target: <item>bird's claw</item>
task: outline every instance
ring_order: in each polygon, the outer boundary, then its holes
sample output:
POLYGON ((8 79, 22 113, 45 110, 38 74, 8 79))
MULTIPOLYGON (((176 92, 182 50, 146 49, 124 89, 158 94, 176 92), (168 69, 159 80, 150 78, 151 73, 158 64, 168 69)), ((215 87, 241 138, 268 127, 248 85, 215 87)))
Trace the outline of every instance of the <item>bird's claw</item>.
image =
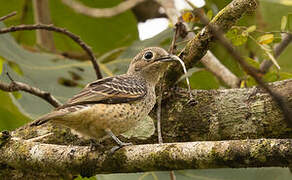
POLYGON ((118 150, 126 146, 134 145, 131 143, 122 143, 117 146, 114 146, 110 151, 111 154, 113 154, 118 150))
POLYGON ((187 101, 187 104, 193 106, 197 105, 198 102, 192 97, 187 101))
POLYGON ((102 145, 94 140, 92 139, 90 139, 90 147, 89 145, 90 151, 95 151, 99 148, 97 147, 102 147, 102 145))

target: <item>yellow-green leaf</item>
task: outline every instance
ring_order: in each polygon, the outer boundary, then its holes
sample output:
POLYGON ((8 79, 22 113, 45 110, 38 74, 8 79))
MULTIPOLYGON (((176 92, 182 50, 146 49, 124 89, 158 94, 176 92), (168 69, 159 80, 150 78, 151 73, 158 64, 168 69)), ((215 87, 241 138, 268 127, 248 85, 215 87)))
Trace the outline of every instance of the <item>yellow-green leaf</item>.
POLYGON ((247 57, 245 59, 248 64, 256 68, 259 68, 260 66, 260 64, 255 60, 251 58, 247 57))
POLYGON ((232 29, 226 33, 226 37, 231 40, 232 44, 235 46, 239 46, 243 44, 247 41, 247 36, 240 34, 238 34, 238 30, 236 29, 232 29))
POLYGON ((273 42, 274 38, 274 35, 272 34, 266 34, 264 35, 263 35, 257 38, 258 43, 261 44, 268 44, 272 42, 273 42))
POLYGON ((0 76, 2 74, 3 70, 3 65, 5 60, 1 57, 0 58, 0 76))
POLYGON ((209 10, 206 15, 207 16, 209 20, 211 20, 213 16, 213 11, 211 10, 209 10))
POLYGON ((287 16, 283 16, 281 19, 281 31, 284 31, 286 27, 287 23, 287 16))
POLYGON ((256 29, 256 27, 257 26, 253 25, 249 27, 245 30, 245 32, 250 33, 255 31, 256 29))

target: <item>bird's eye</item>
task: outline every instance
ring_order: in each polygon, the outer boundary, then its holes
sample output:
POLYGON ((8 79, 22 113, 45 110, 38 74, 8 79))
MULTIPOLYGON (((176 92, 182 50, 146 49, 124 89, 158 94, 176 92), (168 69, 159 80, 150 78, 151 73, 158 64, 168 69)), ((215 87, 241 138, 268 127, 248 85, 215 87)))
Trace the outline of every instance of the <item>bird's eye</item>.
POLYGON ((144 58, 147 60, 148 60, 152 59, 153 55, 153 53, 151 52, 147 52, 144 54, 144 58))

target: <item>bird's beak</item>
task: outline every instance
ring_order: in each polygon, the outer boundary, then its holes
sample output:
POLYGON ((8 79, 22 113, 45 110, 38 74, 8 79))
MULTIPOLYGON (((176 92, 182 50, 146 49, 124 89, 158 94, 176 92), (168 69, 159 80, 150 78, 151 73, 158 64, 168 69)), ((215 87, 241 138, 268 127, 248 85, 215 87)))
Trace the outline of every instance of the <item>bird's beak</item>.
POLYGON ((156 61, 165 62, 176 61, 176 56, 174 55, 168 55, 170 56, 166 56, 153 60, 156 61))

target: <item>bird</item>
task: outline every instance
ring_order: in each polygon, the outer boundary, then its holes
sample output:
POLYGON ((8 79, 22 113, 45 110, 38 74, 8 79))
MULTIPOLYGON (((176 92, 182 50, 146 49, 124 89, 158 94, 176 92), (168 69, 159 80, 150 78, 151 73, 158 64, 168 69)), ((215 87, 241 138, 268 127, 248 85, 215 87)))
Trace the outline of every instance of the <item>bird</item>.
POLYGON ((108 77, 94 81, 86 85, 84 89, 66 102, 66 103, 47 114, 32 122, 29 126, 38 126, 48 122, 62 125, 70 128, 76 131, 84 137, 91 139, 101 140, 110 137, 118 144, 117 149, 131 144, 120 141, 117 136, 129 130, 146 117, 154 106, 156 102, 155 87, 167 69, 169 62, 174 61, 174 55, 170 54, 162 48, 158 47, 150 47, 142 50, 132 59, 127 72, 125 74, 108 77))

